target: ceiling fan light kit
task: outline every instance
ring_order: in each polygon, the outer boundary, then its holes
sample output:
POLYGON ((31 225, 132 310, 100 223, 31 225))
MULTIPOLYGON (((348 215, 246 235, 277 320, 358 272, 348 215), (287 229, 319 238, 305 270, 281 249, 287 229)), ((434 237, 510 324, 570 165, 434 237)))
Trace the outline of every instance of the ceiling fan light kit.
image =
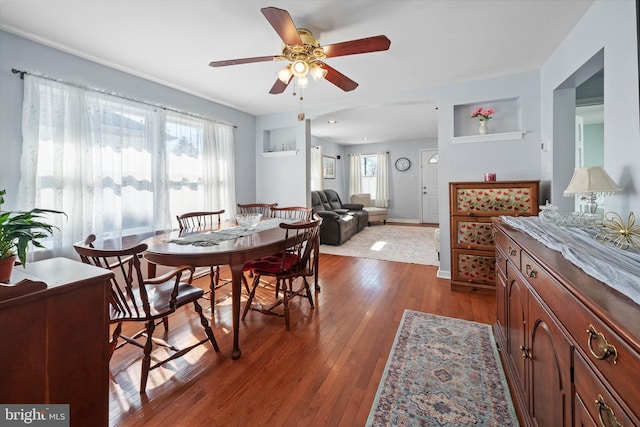
POLYGON ((321 61, 327 58, 388 50, 390 46, 390 41, 386 36, 382 35, 328 45, 323 47, 308 29, 296 27, 289 13, 285 10, 272 7, 267 7, 260 10, 284 42, 280 55, 248 58, 219 61, 212 61, 209 65, 213 67, 217 67, 249 63, 285 60, 291 62, 279 71, 277 79, 269 93, 276 94, 284 92, 295 76, 298 87, 307 87, 309 73, 315 81, 324 79, 345 91, 354 90, 359 84, 321 61))

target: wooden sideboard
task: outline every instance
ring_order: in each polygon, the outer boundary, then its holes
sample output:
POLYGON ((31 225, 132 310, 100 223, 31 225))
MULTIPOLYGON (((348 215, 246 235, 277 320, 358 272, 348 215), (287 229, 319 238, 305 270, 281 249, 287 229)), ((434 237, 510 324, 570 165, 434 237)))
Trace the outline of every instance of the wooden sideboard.
POLYGON ((539 181, 496 181, 492 182, 449 182, 450 208, 451 285, 452 289, 461 290, 495 292, 495 247, 492 234, 491 217, 504 216, 524 216, 537 215, 539 210, 538 201, 539 181))
POLYGON ((494 239, 496 243, 496 276, 497 320, 494 331, 519 417, 524 426, 640 426, 640 305, 603 283, 589 276, 563 257, 561 253, 548 248, 525 233, 513 229, 499 219, 493 219, 494 239))
POLYGON ((26 279, 35 282, 43 282, 48 286, 44 289, 0 301, 0 402, 7 404, 69 404, 70 426, 108 426, 108 381, 109 377, 108 360, 108 282, 112 272, 64 258, 55 258, 27 264, 26 269, 15 267, 11 279, 12 285, 26 279))

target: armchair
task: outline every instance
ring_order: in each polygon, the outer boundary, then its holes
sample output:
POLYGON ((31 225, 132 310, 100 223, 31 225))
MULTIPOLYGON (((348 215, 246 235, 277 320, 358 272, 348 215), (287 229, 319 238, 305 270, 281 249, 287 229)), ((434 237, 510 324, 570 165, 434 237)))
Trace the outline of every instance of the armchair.
POLYGON ((367 193, 361 194, 355 194, 351 196, 351 203, 361 204, 365 207, 362 208, 368 212, 368 222, 369 226, 373 221, 381 221, 386 225, 387 215, 388 211, 387 208, 380 208, 372 206, 371 195, 367 193))

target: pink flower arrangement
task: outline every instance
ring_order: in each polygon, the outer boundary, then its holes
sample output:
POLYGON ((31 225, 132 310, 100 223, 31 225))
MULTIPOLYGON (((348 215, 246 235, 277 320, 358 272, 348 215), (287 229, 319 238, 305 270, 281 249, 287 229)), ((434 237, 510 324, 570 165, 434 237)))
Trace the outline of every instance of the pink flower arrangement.
POLYGON ((470 117, 472 118, 479 117, 479 121, 483 121, 491 119, 491 115, 496 111, 492 108, 490 108, 486 109, 482 107, 477 107, 473 112, 470 117))

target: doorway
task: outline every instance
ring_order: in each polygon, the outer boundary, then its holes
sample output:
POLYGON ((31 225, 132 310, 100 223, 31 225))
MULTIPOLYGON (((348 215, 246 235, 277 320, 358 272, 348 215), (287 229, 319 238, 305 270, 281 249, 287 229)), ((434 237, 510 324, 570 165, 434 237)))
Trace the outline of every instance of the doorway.
MULTIPOLYGON (((604 77, 604 49, 601 49, 554 90, 553 99, 553 145, 551 163, 550 202, 562 211, 571 212, 576 209, 576 203, 574 198, 564 197, 563 193, 570 181, 575 168, 583 158, 585 167, 588 165, 589 150, 586 146, 580 147, 581 153, 577 154, 576 143, 576 117, 579 107, 590 105, 604 105, 603 81, 604 77)), ((588 144, 585 139, 584 144, 588 144)))
POLYGON ((421 168, 421 190, 422 208, 421 223, 435 224, 439 224, 438 187, 438 175, 439 157, 438 150, 421 150, 420 162, 421 168))

